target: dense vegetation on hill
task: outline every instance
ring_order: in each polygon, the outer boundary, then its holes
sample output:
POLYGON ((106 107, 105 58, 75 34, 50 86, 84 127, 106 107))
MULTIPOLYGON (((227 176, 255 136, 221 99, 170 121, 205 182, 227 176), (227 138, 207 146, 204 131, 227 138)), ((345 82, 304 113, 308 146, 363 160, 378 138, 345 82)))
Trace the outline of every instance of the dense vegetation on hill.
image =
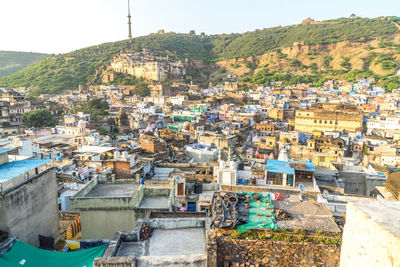
POLYGON ((45 54, 25 52, 0 51, 0 78, 14 73, 17 71, 26 67, 43 59, 49 55, 45 54))
MULTIPOLYGON (((291 46, 296 42, 307 44, 333 43, 345 40, 351 40, 363 42, 369 38, 393 34, 400 31, 393 22, 400 19, 396 17, 371 19, 365 18, 345 18, 323 22, 307 23, 284 27, 279 27, 253 31, 241 34, 204 35, 167 33, 163 34, 154 34, 135 38, 130 41, 126 40, 94 46, 74 51, 66 54, 53 56, 48 58, 6 77, 0 78, 0 87, 37 86, 36 92, 44 92, 53 93, 66 89, 76 89, 80 83, 90 83, 99 82, 96 73, 97 68, 108 63, 112 57, 121 51, 132 49, 138 51, 143 49, 154 50, 180 60, 191 59, 197 59, 209 62, 216 62, 224 59, 228 59, 262 55, 271 51, 276 51, 283 47, 291 46)), ((384 59, 386 67, 394 69, 394 59, 384 59)), ((292 59, 291 63, 293 68, 302 68, 302 63, 296 59, 292 59)), ((344 58, 343 67, 349 71, 353 68, 349 60, 344 58)), ((315 70, 313 74, 317 76, 318 65, 311 65, 310 68, 315 70)), ((250 68, 253 72, 259 66, 250 64, 250 68)), ((288 79, 301 80, 295 76, 288 79)), ((278 69, 273 73, 278 74, 278 69)))
POLYGON ((342 18, 337 20, 327 21, 325 23, 317 24, 308 23, 284 27, 279 27, 248 32, 243 34, 221 35, 215 36, 213 52, 218 55, 224 58, 234 58, 254 56, 260 55, 277 48, 289 46, 296 42, 304 42, 304 44, 310 44, 333 43, 346 40, 358 40, 363 37, 372 37, 394 33, 398 30, 394 24, 389 20, 361 18, 342 18))

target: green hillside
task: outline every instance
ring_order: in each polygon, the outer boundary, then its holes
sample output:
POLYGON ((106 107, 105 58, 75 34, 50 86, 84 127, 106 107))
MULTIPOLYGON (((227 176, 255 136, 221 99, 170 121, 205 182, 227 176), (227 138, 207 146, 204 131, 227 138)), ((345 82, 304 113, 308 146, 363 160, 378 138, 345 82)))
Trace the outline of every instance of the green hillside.
POLYGON ((130 42, 126 40, 85 48, 68 53, 47 58, 26 68, 6 77, 0 78, 0 87, 37 86, 41 92, 53 93, 66 89, 76 89, 80 83, 91 83, 95 81, 95 74, 98 67, 108 63, 111 58, 122 50, 141 50, 145 48, 149 50, 156 50, 160 53, 167 53, 172 57, 182 60, 187 59, 199 59, 210 63, 227 59, 261 55, 279 48, 290 46, 295 42, 303 42, 307 44, 333 43, 348 40, 358 41, 379 36, 391 35, 400 31, 393 21, 400 21, 398 17, 373 18, 346 18, 316 23, 309 23, 258 30, 241 34, 202 35, 169 33, 165 34, 156 34, 135 38, 130 42))
POLYGON ((33 64, 47 57, 49 55, 45 54, 36 53, 24 52, 1 51, 0 52, 0 78, 14 73, 21 69, 33 64))

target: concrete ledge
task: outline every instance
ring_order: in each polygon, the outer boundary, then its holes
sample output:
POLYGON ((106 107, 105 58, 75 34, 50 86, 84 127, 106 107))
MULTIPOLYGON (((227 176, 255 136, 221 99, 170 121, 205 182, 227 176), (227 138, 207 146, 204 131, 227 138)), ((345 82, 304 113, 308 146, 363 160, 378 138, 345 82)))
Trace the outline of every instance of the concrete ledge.
POLYGON ((206 262, 207 258, 205 254, 188 254, 190 255, 167 256, 142 256, 137 259, 137 267, 152 266, 187 266, 191 267, 206 266, 206 262))

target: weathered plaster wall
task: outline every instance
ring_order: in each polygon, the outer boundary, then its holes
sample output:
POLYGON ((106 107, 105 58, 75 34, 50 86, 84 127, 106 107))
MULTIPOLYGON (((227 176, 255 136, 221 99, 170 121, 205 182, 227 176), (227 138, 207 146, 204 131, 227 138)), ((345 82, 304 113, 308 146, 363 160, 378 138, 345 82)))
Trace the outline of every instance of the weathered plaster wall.
POLYGON ((50 236, 56 239, 58 238, 59 222, 57 198, 57 190, 58 186, 55 172, 55 168, 51 168, 40 175, 23 184, 4 195, 0 195, 0 222, 1 230, 8 232, 10 235, 18 237, 21 241, 35 246, 39 245, 38 235, 50 236))
POLYGON ((70 199, 71 208, 80 211, 81 215, 82 239, 108 239, 112 237, 116 231, 127 231, 131 230, 135 227, 137 218, 135 207, 139 206, 140 202, 143 197, 143 186, 140 186, 136 194, 131 197, 83 197, 94 188, 94 187, 97 182, 84 188, 78 193, 80 197, 74 197, 70 199))
POLYGON ((136 218, 134 210, 114 209, 108 210, 89 210, 81 211, 81 219, 82 235, 82 239, 109 239, 113 236, 116 231, 125 231, 132 230, 135 226, 136 222, 136 218))
POLYGON ((351 202, 347 204, 346 223, 344 228, 342 249, 340 263, 341 267, 363 266, 396 267, 400 266, 400 202, 384 201, 364 201, 362 202, 351 202))
POLYGON ((346 194, 350 194, 365 195, 366 193, 366 186, 365 173, 349 172, 340 172, 339 175, 339 179, 343 179, 345 184, 344 191, 346 194))

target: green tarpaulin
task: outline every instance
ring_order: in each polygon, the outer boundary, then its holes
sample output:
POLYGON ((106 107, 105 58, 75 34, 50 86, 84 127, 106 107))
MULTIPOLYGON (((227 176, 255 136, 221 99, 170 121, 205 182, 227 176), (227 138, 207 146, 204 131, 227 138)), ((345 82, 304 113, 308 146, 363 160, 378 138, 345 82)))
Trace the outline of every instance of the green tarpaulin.
MULTIPOLYGON (((240 234, 245 232, 251 229, 275 229, 277 228, 274 222, 275 216, 273 212, 273 206, 271 203, 271 197, 266 193, 264 198, 263 193, 261 193, 262 198, 258 201, 254 201, 251 197, 249 203, 250 207, 249 214, 248 223, 241 225, 237 226, 237 229, 240 234)), ((252 195, 252 193, 244 192, 239 193, 244 193, 250 196, 252 195)))
POLYGON ((93 266, 93 262, 96 257, 101 257, 108 244, 101 245, 97 247, 80 250, 69 252, 61 252, 44 250, 29 245, 20 241, 16 240, 11 250, 1 256, 0 257, 0 267, 12 267, 16 266, 21 267, 53 267, 51 266, 60 267, 89 267, 93 266))

